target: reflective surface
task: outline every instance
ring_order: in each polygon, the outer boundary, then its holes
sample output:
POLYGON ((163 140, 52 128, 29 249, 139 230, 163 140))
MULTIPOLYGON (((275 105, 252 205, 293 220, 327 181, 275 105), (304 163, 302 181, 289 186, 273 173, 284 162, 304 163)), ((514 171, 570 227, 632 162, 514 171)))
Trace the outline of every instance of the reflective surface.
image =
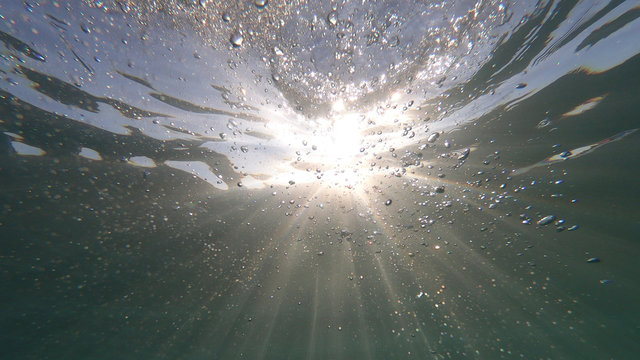
POLYGON ((140 1, 12 2, 0 5, 0 256, 2 287, 2 359, 81 358, 285 359, 632 358, 640 351, 638 239, 640 228, 637 191, 640 87, 639 3, 635 1, 539 2, 364 2, 250 1, 245 2, 179 1, 140 1))

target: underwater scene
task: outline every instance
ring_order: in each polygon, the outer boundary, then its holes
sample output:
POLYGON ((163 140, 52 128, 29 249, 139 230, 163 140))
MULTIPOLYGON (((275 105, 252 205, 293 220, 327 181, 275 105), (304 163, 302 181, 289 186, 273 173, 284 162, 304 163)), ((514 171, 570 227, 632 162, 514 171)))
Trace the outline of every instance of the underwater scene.
POLYGON ((640 1, 393 0, 165 0, 13 0, 0 2, 0 359, 633 359, 640 354, 640 38, 640 1))

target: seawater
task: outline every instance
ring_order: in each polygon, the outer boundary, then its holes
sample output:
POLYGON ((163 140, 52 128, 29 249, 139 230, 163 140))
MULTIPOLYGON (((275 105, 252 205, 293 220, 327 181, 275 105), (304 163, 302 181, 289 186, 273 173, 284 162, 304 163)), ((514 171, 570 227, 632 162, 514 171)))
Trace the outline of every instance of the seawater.
POLYGON ((169 1, 87 1, 14 1, 0 5, 0 277, 2 285, 0 355, 4 359, 351 359, 574 358, 631 359, 640 351, 638 240, 640 212, 638 202, 640 71, 640 10, 636 1, 447 2, 169 1))

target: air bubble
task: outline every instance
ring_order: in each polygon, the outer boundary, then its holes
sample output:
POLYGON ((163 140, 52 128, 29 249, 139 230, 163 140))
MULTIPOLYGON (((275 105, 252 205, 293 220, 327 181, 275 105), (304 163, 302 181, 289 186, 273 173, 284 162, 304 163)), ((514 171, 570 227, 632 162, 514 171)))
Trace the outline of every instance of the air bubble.
POLYGON ((328 23, 334 26, 337 24, 338 20, 338 14, 336 10, 332 11, 328 14, 327 19, 328 23))
POLYGON ((235 47, 238 47, 242 46, 243 42, 243 38, 240 32, 236 31, 231 35, 230 40, 231 44, 235 47))
POLYGON ((544 217, 537 222, 538 225, 543 226, 548 224, 554 221, 555 220, 555 216, 553 215, 549 215, 544 217))
POLYGON ((268 0, 255 0, 255 5, 260 9, 262 9, 267 6, 268 2, 268 0))

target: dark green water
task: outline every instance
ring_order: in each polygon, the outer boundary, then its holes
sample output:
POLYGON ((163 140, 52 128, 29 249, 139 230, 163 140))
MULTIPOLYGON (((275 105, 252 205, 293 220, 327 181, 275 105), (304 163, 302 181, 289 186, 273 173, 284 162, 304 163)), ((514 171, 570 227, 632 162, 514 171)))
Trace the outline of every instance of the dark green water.
POLYGON ((640 157, 640 82, 639 4, 635 1, 538 3, 534 4, 475 2, 433 4, 381 2, 366 5, 343 2, 322 4, 271 0, 263 7, 256 4, 170 1, 161 6, 148 2, 20 2, 0 4, 0 315, 0 359, 634 359, 640 351, 639 189, 640 157), (244 36, 240 47, 229 43, 236 31, 244 36))

